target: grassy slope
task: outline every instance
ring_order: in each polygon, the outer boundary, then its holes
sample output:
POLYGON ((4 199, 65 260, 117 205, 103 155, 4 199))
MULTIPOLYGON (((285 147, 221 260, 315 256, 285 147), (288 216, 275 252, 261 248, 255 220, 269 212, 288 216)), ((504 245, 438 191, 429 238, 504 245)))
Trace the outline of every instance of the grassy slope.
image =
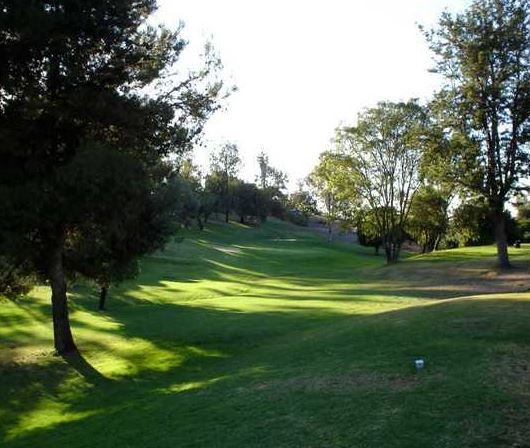
MULTIPOLYGON (((191 232, 182 244, 173 244, 163 253, 146 259, 139 279, 112 291, 107 314, 96 313, 95 291, 85 286, 74 287, 71 304, 74 333, 84 357, 65 360, 50 356, 51 336, 47 289, 37 289, 31 299, 0 303, 0 445, 7 447, 59 446, 80 447, 419 447, 512 446, 529 438, 530 293, 470 296, 465 277, 486 271, 493 248, 468 249, 412 258, 390 269, 368 252, 338 244, 329 246, 319 236, 273 221, 259 230, 216 224, 203 233, 191 232), (428 369, 416 374, 411 361, 419 355, 426 357, 428 369)), ((528 250, 518 251, 519 259, 528 258, 528 250)))

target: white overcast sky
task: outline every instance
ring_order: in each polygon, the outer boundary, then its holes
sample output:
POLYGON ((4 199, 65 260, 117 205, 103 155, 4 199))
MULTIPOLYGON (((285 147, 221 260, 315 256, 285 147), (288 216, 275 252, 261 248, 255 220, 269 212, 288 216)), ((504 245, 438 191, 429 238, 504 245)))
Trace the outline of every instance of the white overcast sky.
POLYGON ((256 155, 263 150, 268 153, 272 165, 288 172, 291 189, 295 189, 297 180, 306 176, 317 161, 319 153, 330 148, 335 128, 340 124, 353 122, 360 111, 382 100, 405 100, 412 97, 428 98, 437 85, 437 76, 427 71, 432 65, 431 54, 416 24, 434 25, 442 11, 458 12, 470 4, 470 0, 252 0, 160 0, 156 19, 171 27, 177 26, 180 20, 186 24, 182 35, 190 42, 188 54, 197 54, 206 40, 212 40, 224 64, 224 78, 238 86, 238 91, 229 99, 226 110, 216 114, 207 125, 205 137, 208 147, 197 148, 196 157, 201 164, 208 160, 208 149, 225 141, 237 142, 244 162, 242 177, 252 181, 257 173, 256 155))

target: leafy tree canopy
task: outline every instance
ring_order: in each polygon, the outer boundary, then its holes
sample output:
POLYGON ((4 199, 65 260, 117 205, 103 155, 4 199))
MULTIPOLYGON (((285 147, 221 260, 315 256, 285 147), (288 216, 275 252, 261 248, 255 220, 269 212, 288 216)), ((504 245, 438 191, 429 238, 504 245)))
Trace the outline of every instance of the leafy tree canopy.
POLYGON ((420 167, 428 122, 425 110, 416 101, 412 100, 406 103, 397 103, 383 102, 359 115, 357 125, 339 130, 338 141, 342 151, 347 155, 350 161, 351 188, 358 200, 361 208, 369 210, 377 229, 377 233, 382 239, 388 262, 394 262, 398 259, 401 247, 406 235, 405 230, 413 198, 420 185, 420 167))
POLYGON ((444 134, 444 143, 438 146, 438 156, 452 168, 446 173, 453 180, 474 193, 482 196, 491 210, 490 215, 494 225, 498 262, 501 267, 509 266, 504 215, 505 203, 518 187, 520 179, 528 173, 528 164, 530 129, 530 4, 528 0, 475 0, 465 12, 454 16, 446 12, 441 16, 438 27, 425 33, 435 56, 435 71, 443 76, 446 83, 433 102, 432 109, 437 115, 444 134))

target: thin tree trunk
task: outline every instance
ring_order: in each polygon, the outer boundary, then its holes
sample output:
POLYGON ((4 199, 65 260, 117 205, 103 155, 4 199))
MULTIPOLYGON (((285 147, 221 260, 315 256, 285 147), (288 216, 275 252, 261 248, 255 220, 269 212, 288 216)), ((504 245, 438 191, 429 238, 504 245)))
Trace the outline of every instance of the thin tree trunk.
POLYGON ((54 332, 54 344, 57 355, 61 355, 77 351, 77 349, 71 331, 68 313, 66 286, 66 282, 63 264, 63 257, 62 253, 63 247, 62 241, 60 241, 53 250, 50 258, 49 277, 52 293, 51 301, 52 303, 53 328, 54 332))
POLYGON ((396 263, 399 257, 400 249, 401 249, 401 245, 393 241, 390 241, 385 244, 385 251, 387 260, 387 264, 391 264, 396 263))
POLYGON ((394 253, 394 262, 398 262, 400 255, 402 247, 403 242, 398 242, 400 243, 396 243, 394 253))
POLYGON ((439 247, 441 240, 442 235, 440 233, 436 238, 433 248, 433 251, 437 251, 439 248, 439 247))
POLYGON ((504 214, 502 210, 498 209, 494 211, 494 228, 495 238, 497 249, 497 261, 498 267, 502 269, 506 269, 511 267, 509 260, 508 251, 507 237, 506 232, 506 223, 504 214))
POLYGON ((228 223, 229 223, 229 212, 230 211, 226 210, 225 215, 225 222, 228 223))
POLYGON ((392 262, 392 254, 391 245, 389 242, 385 242, 385 253, 387 261, 387 264, 391 264, 392 262))
POLYGON ((331 243, 333 239, 333 235, 332 222, 328 221, 328 243, 331 243))
POLYGON ((105 305, 108 291, 108 287, 106 286, 101 286, 100 289, 99 304, 98 308, 100 311, 104 311, 105 309, 105 305))

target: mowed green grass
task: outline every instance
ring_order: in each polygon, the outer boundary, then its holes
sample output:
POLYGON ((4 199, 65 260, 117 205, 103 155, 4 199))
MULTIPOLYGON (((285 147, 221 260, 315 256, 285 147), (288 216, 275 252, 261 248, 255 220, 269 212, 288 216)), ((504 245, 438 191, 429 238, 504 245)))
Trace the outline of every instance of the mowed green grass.
MULTIPOLYGON (((490 269, 495 260, 493 247, 464 249, 410 257, 396 266, 388 267, 369 250, 338 243, 329 245, 318 235, 275 220, 258 229, 212 223, 204 232, 189 231, 181 243, 174 242, 163 252, 144 260, 140 277, 111 291, 107 313, 96 312, 96 290, 89 285, 73 285, 70 302, 73 331, 82 356, 65 359, 51 356, 52 338, 48 288, 37 288, 31 296, 15 302, 0 301, 0 447, 422 447, 521 447, 530 440, 530 293, 502 293, 505 283, 521 290, 525 281, 517 279, 498 284, 490 269), (416 373, 412 362, 418 355, 426 358, 426 369, 416 373)), ((513 252, 520 273, 525 273, 529 249, 513 252)))

